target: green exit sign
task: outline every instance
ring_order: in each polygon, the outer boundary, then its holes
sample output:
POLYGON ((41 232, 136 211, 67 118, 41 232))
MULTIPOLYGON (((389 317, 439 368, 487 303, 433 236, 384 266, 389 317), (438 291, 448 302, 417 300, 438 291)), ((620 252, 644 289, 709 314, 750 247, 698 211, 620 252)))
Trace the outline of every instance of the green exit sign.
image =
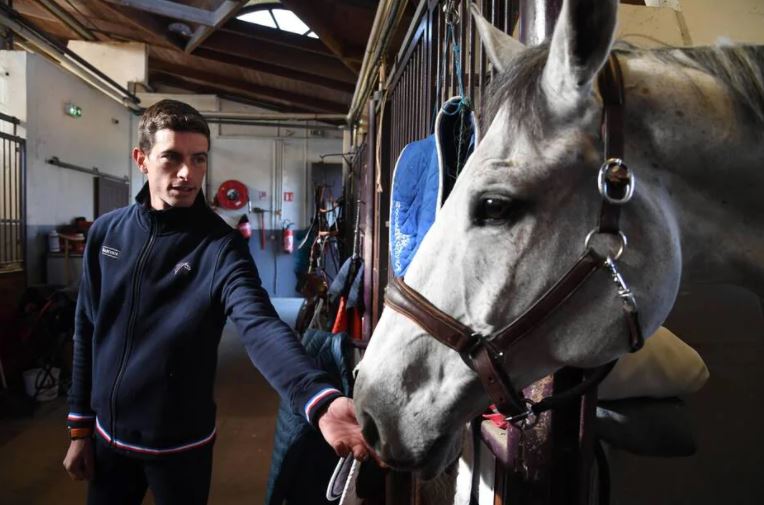
POLYGON ((72 117, 77 118, 82 116, 82 109, 78 106, 72 103, 67 103, 64 108, 66 114, 72 117))

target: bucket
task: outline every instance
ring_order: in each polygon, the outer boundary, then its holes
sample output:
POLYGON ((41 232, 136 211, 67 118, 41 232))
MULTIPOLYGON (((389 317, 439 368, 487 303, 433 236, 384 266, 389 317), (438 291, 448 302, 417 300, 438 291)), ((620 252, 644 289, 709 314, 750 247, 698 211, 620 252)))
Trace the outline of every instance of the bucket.
POLYGON ((49 252, 61 252, 60 239, 58 232, 55 229, 50 231, 48 235, 48 248, 49 252))
POLYGON ((41 368, 33 368, 23 372, 23 378, 26 394, 40 402, 53 400, 58 396, 59 378, 60 368, 51 368, 48 374, 46 370, 41 368))

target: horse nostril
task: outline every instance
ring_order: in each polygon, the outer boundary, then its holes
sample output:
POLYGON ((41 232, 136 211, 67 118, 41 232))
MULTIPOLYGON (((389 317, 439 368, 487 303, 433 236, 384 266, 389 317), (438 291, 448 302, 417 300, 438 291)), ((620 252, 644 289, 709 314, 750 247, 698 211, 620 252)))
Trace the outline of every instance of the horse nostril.
POLYGON ((368 444, 378 450, 379 434, 378 429, 373 419, 370 415, 363 411, 362 410, 361 417, 362 433, 365 439, 368 444))

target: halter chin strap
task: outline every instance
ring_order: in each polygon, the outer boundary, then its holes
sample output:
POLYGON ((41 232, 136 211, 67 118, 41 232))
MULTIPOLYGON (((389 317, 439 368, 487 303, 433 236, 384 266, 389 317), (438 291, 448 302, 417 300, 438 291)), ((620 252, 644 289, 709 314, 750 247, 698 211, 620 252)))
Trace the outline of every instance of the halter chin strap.
POLYGON ((617 287, 623 306, 629 332, 629 340, 632 352, 642 347, 643 340, 634 297, 618 271, 615 262, 626 247, 626 238, 619 228, 620 207, 632 197, 635 179, 623 161, 623 83, 618 60, 612 54, 599 76, 599 85, 604 104, 603 123, 603 135, 605 143, 605 161, 600 169, 598 184, 603 200, 599 223, 586 239, 585 251, 571 268, 551 287, 510 324, 491 335, 481 335, 436 307, 423 296, 405 283, 402 278, 395 278, 388 285, 385 292, 385 305, 410 319, 439 341, 462 355, 477 373, 485 390, 499 411, 514 423, 522 421, 575 399, 598 384, 614 366, 614 361, 596 369, 582 382, 569 390, 534 403, 524 398, 513 385, 503 366, 503 353, 536 328, 578 290, 593 273, 602 268, 609 271, 617 287), (613 234, 621 240, 621 248, 612 255, 601 255, 588 245, 593 234, 613 234))

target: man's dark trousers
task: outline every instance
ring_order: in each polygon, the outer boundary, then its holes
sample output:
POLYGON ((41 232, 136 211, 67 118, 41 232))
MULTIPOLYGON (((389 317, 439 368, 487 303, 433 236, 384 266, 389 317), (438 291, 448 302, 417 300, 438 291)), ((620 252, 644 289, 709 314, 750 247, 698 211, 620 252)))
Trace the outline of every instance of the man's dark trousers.
POLYGON ((107 442, 97 436, 94 442, 95 454, 95 476, 89 485, 87 505, 140 505, 148 488, 152 491, 156 505, 206 505, 208 497, 211 477, 213 443, 180 453, 148 459, 143 457, 126 455, 122 452, 109 447, 107 442))

